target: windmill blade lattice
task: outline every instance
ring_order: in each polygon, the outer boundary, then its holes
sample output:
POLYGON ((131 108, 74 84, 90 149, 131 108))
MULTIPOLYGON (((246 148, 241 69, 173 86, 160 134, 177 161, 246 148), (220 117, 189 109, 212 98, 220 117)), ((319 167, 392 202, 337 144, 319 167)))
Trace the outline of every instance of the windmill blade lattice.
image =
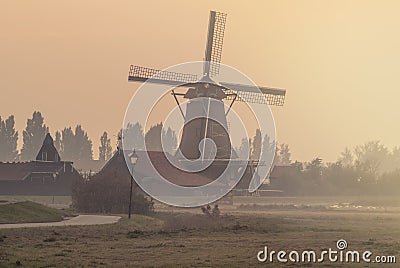
POLYGON ((181 85, 190 86, 198 81, 198 76, 194 74, 190 74, 180 73, 176 72, 162 71, 155 69, 144 67, 132 65, 131 64, 129 74, 128 81, 148 82, 173 85, 177 86, 181 85))
POLYGON ((233 100, 247 102, 273 105, 278 106, 282 106, 284 105, 286 90, 273 88, 261 87, 230 83, 222 82, 220 83, 225 89, 225 94, 227 94, 227 100, 233 100))
POLYGON ((219 71, 222 54, 222 50, 225 28, 227 14, 219 12, 211 11, 210 14, 210 18, 209 25, 207 42, 205 58, 206 64, 204 69, 204 73, 211 77, 219 74, 219 71))

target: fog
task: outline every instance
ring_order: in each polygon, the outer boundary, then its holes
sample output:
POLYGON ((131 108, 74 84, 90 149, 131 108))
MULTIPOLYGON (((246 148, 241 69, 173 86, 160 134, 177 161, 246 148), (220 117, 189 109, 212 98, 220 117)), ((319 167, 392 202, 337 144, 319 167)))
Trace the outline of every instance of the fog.
POLYGON ((178 63, 203 59, 209 10, 216 10, 228 13, 222 61, 244 72, 258 85, 278 87, 288 89, 285 107, 272 108, 276 123, 278 141, 290 144, 294 159, 308 161, 317 155, 327 161, 334 161, 343 149, 371 140, 380 140, 390 148, 397 146, 400 129, 396 123, 400 115, 397 102, 400 96, 398 74, 400 58, 398 51, 400 39, 397 33, 400 22, 398 1, 353 1, 260 1, 249 4, 234 3, 230 1, 204 1, 193 3, 171 0, 154 7, 152 2, 134 1, 121 1, 112 4, 106 1, 87 2, 75 1, 62 2, 44 1, 27 2, 1 1, 0 22, 2 59, 0 65, 1 116, 15 115, 17 130, 21 132, 26 124, 26 120, 36 110, 41 110, 52 133, 66 126, 81 124, 93 141, 96 156, 100 137, 105 129, 111 135, 115 135, 121 127, 125 110, 133 94, 139 85, 127 82, 129 65, 134 64, 162 69, 178 63))

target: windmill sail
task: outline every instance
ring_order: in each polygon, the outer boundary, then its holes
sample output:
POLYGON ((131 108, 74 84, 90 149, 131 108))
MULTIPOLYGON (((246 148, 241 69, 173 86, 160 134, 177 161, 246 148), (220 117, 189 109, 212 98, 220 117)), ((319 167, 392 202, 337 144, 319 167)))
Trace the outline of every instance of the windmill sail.
POLYGON ((128 81, 147 82, 159 84, 165 84, 173 86, 194 86, 198 79, 197 75, 191 74, 180 73, 176 72, 162 71, 154 69, 138 66, 131 65, 129 73, 128 81))
POLYGON ((206 46, 205 57, 204 74, 211 77, 219 74, 219 68, 221 60, 222 52, 222 48, 225 28, 226 18, 227 14, 222 13, 213 11, 211 11, 210 14, 207 43, 206 46))
POLYGON ((227 100, 234 100, 232 99, 237 98, 236 100, 254 103, 266 104, 280 106, 284 105, 286 90, 266 87, 260 87, 248 85, 221 82, 220 84, 225 88, 225 92, 227 95, 227 100))

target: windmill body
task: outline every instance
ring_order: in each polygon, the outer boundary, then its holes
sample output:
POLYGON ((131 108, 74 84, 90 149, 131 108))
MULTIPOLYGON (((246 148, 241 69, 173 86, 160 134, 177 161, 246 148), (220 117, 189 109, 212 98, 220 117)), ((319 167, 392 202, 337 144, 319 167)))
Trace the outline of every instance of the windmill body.
MULTIPOLYGON (((186 109, 185 122, 183 129, 181 142, 179 148, 184 157, 188 159, 209 158, 215 154, 216 159, 231 159, 231 146, 229 137, 227 120, 225 114, 225 106, 221 99, 225 97, 224 91, 212 84, 201 84, 194 88, 189 89, 184 98, 189 98, 186 109), (200 143, 205 137, 213 140, 216 146, 216 152, 212 152, 213 148, 207 148, 204 151, 200 143)), ((203 147, 207 147, 205 144, 203 147)))
MULTIPOLYGON (((227 114, 235 101, 242 101, 268 104, 281 106, 284 102, 286 90, 222 82, 217 83, 212 80, 219 72, 226 18, 226 14, 211 11, 210 16, 203 72, 203 76, 200 80, 196 75, 156 70, 137 66, 131 66, 128 81, 145 82, 168 85, 173 88, 171 93, 179 106, 179 96, 188 100, 185 114, 180 107, 185 124, 183 128, 179 148, 176 155, 177 159, 185 159, 187 165, 192 165, 210 159, 214 159, 211 165, 200 173, 216 179, 226 168, 228 161, 238 158, 234 151, 230 140, 227 119, 227 114), (188 88, 185 93, 176 93, 174 89, 178 87, 188 88), (230 101, 229 108, 223 102, 230 101), (211 139, 212 143, 205 141, 211 139)), ((249 164, 250 173, 255 172, 249 164)))

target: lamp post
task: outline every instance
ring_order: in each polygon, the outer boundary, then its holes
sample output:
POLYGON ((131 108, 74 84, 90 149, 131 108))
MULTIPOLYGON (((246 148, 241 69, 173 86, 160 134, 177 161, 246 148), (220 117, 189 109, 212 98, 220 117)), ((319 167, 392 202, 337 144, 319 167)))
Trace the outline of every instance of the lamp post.
POLYGON ((131 176, 130 194, 129 203, 129 212, 128 217, 130 220, 131 216, 132 198, 133 188, 133 181, 134 179, 132 173, 133 175, 133 169, 135 165, 136 164, 138 159, 138 155, 136 153, 134 149, 132 153, 128 155, 130 160, 131 168, 130 176, 131 176))

